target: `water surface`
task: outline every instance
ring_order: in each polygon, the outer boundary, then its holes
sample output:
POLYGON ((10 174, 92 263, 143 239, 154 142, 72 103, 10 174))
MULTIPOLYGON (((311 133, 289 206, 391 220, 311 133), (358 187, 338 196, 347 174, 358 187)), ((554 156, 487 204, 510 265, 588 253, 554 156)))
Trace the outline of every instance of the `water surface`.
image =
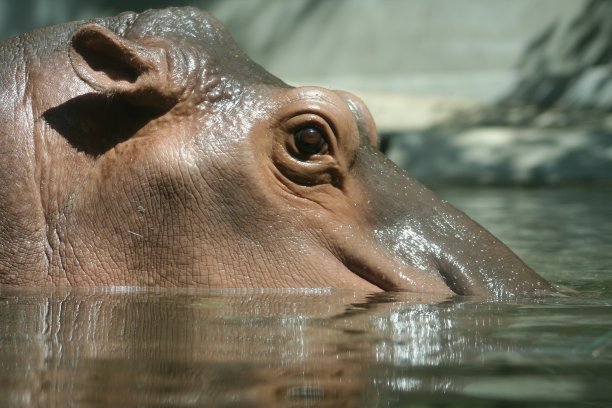
POLYGON ((375 294, 322 290, 298 291, 149 291, 128 289, 55 291, 0 289, 0 406, 255 406, 325 406, 436 407, 455 406, 610 407, 612 396, 612 191, 577 189, 547 190, 483 190, 445 189, 439 193, 494 232, 546 278, 579 290, 575 295, 498 302, 397 293, 375 294))

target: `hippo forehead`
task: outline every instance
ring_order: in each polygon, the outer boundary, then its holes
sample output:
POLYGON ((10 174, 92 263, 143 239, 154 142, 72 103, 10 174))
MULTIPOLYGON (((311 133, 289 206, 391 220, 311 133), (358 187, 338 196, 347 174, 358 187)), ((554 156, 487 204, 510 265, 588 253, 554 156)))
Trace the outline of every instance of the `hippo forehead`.
POLYGON ((116 20, 102 22, 110 29, 129 40, 136 41, 149 37, 156 37, 164 39, 179 49, 182 54, 194 53, 198 55, 191 55, 220 75, 228 77, 243 84, 261 84, 279 87, 288 87, 285 83, 268 72, 248 57, 237 45, 231 35, 221 23, 210 14, 195 8, 188 7, 184 8, 171 8, 160 10, 149 10, 139 14, 127 12, 119 15, 116 20))

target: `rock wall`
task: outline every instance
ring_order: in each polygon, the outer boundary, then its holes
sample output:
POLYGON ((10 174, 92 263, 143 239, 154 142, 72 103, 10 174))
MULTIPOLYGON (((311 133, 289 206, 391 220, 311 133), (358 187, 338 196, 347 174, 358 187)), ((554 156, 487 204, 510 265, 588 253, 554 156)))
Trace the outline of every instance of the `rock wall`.
POLYGON ((421 179, 431 182, 470 184, 519 185, 558 185, 571 184, 612 186, 612 2, 605 0, 591 0, 583 3, 577 13, 558 17, 529 41, 517 65, 517 81, 499 100, 479 106, 459 107, 438 122, 426 127, 387 132, 382 135, 382 148, 389 157, 421 179))
POLYGON ((514 105, 533 105, 542 110, 554 107, 570 109, 582 109, 608 111, 612 109, 612 3, 608 0, 590 0, 576 16, 555 21, 530 42, 518 65, 521 78, 520 83, 503 99, 504 103, 514 105))

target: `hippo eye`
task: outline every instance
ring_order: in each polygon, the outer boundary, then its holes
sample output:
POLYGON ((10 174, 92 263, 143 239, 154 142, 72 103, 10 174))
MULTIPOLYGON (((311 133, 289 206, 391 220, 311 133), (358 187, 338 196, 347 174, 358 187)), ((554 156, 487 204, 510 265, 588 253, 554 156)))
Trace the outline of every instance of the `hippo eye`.
POLYGON ((297 149, 301 154, 306 155, 324 154, 327 152, 328 146, 323 132, 318 128, 314 126, 307 126, 309 127, 304 127, 298 130, 294 133, 294 142, 297 149))

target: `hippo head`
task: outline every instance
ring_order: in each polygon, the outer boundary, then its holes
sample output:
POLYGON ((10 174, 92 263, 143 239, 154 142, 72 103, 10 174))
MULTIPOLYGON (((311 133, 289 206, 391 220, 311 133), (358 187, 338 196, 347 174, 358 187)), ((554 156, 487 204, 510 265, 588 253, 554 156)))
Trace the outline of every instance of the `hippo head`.
MULTIPOLYGON (((365 290, 401 290, 465 295, 510 296, 552 288, 491 234, 413 179, 378 152, 375 125, 364 103, 349 93, 316 87, 290 87, 261 68, 241 51, 218 21, 204 12, 189 8, 123 14, 115 18, 68 26, 65 45, 59 43, 30 73, 30 81, 39 80, 30 98, 35 120, 32 130, 36 154, 34 185, 41 192, 34 209, 40 224, 31 228, 43 260, 33 275, 32 283, 62 285, 128 285, 233 288, 299 288, 326 287, 365 290)), ((27 282, 26 278, 0 270, 5 282, 27 282)))

